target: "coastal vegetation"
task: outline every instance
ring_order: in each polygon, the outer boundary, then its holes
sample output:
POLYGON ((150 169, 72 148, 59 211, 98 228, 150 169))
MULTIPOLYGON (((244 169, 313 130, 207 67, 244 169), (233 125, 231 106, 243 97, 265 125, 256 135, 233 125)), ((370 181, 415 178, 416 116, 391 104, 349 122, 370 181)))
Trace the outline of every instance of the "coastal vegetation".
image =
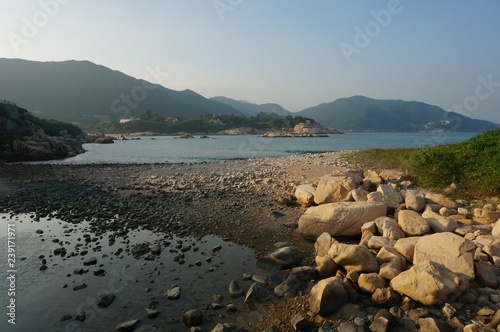
POLYGON ((231 129, 240 128, 250 128, 256 131, 277 130, 290 129, 298 124, 308 121, 314 124, 314 120, 298 116, 288 115, 284 117, 276 114, 262 113, 249 118, 237 116, 232 114, 211 114, 203 115, 193 119, 184 120, 180 118, 164 118, 157 114, 146 111, 143 115, 130 121, 124 123, 114 122, 104 122, 99 124, 96 129, 101 132, 113 134, 139 132, 152 132, 162 134, 172 134, 182 132, 212 134, 231 129))
POLYGON ((372 149, 345 154, 349 161, 362 167, 370 167, 376 170, 391 168, 401 169, 412 175, 419 186, 435 190, 444 190, 452 186, 454 195, 472 198, 500 195, 500 148, 500 129, 496 129, 478 135, 466 141, 458 143, 413 149, 402 148, 394 149, 372 149))
POLYGON ((20 107, 2 104, 0 102, 0 125, 0 138, 0 144, 6 144, 16 139, 23 140, 26 133, 30 127, 33 128, 37 127, 43 130, 47 136, 62 136, 66 133, 74 137, 85 135, 82 129, 75 125, 52 119, 42 119, 35 116, 25 109, 20 107), (7 110, 6 107, 12 108, 13 110, 7 110))

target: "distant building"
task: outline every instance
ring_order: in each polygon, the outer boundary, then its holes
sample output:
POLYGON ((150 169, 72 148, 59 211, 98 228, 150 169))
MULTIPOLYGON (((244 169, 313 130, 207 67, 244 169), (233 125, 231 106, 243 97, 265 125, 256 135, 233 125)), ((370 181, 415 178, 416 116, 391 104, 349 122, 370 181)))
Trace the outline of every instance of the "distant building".
POLYGON ((178 118, 174 117, 168 117, 163 121, 168 122, 177 122, 178 120, 178 118))
POLYGON ((139 120, 139 119, 135 117, 131 117, 131 118, 120 119, 119 122, 120 123, 127 123, 133 121, 139 120))

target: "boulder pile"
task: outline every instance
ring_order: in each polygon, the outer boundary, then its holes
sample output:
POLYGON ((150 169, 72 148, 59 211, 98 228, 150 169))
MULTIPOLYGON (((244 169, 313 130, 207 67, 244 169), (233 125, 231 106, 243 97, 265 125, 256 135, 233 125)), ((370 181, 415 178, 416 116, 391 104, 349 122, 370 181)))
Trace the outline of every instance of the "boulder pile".
MULTIPOLYGON (((308 184, 296 186, 295 196, 307 209, 298 222, 298 233, 305 238, 315 241, 314 273, 303 266, 275 273, 269 277, 269 286, 276 286, 275 295, 292 295, 299 292, 280 292, 284 287, 289 291, 291 287, 276 283, 276 280, 286 283, 291 278, 310 277, 309 311, 311 321, 330 323, 327 318, 346 305, 360 305, 368 310, 366 317, 358 317, 359 328, 368 328, 373 331, 384 331, 402 328, 408 321, 422 331, 445 331, 457 329, 467 331, 500 331, 500 212, 490 205, 474 209, 459 200, 455 201, 443 195, 410 188, 412 184, 406 174, 397 171, 371 172, 365 175, 359 169, 325 175, 316 185, 308 184)), ((279 271, 284 265, 274 264, 279 271)), ((330 331, 326 326, 321 331, 330 331)), ((297 281, 289 284, 300 285, 297 281)))

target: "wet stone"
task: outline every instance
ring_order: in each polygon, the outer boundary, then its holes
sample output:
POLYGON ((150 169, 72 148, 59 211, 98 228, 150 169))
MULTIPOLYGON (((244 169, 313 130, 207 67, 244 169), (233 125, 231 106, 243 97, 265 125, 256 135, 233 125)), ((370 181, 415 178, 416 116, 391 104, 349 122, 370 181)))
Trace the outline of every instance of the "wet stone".
POLYGON ((169 290, 165 293, 165 297, 166 297, 170 300, 176 300, 180 298, 181 287, 175 287, 169 290))
POLYGON ((73 287, 73 290, 76 291, 84 289, 88 287, 88 285, 84 283, 80 283, 82 284, 79 284, 73 287))
POLYGON ((91 257, 89 258, 88 258, 83 261, 83 265, 86 266, 93 265, 97 264, 97 258, 95 257, 91 257))
POLYGON ((119 325, 116 326, 116 330, 121 331, 132 331, 139 325, 140 321, 140 319, 134 319, 127 321, 119 324, 119 325))
POLYGON ((79 312, 75 318, 75 320, 82 322, 85 320, 86 316, 85 310, 84 312, 83 310, 79 312))

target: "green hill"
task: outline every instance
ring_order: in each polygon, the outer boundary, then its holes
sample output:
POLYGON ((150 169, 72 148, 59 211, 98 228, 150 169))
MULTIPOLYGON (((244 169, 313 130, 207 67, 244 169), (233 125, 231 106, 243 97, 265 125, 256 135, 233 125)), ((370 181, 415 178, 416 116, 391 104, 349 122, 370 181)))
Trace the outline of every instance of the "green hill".
POLYGON ((326 103, 306 109, 298 113, 302 116, 312 118, 322 125, 328 127, 334 127, 344 131, 383 131, 387 132, 426 131, 440 130, 445 131, 478 132, 487 131, 500 126, 487 121, 472 119, 453 112, 447 112, 436 106, 414 101, 392 100, 377 100, 361 96, 355 96, 348 98, 342 98, 330 103, 326 103))
POLYGON ((277 114, 282 116, 293 115, 292 113, 276 103, 256 104, 244 101, 238 101, 230 98, 219 96, 210 98, 210 99, 227 105, 233 108, 242 114, 247 117, 257 116, 261 113, 277 114))
POLYGON ((40 117, 84 124, 95 124, 103 120, 116 120, 142 114, 148 109, 164 117, 180 117, 187 119, 206 114, 241 114, 229 106, 207 99, 191 90, 177 91, 168 89, 160 85, 153 84, 87 61, 42 62, 1 58, 0 63, 0 89, 3 98, 14 101, 33 111, 40 117))

